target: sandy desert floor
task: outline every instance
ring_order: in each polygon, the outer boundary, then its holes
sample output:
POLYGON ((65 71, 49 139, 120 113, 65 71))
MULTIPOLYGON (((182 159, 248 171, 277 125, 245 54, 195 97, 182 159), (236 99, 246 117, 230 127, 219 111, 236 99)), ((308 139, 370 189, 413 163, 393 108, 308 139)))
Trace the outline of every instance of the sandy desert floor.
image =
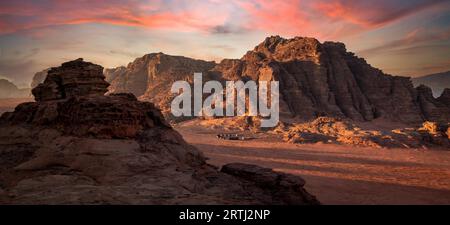
MULTIPOLYGON (((216 133, 226 132, 219 129, 208 129, 198 125, 195 120, 179 124, 174 127, 182 134, 186 141, 198 147, 209 159, 209 163, 219 166, 227 163, 236 162, 250 163, 301 176, 307 181, 306 187, 309 192, 317 196, 322 203, 327 204, 450 204, 450 150, 398 149, 388 149, 366 148, 329 144, 320 144, 298 145, 283 142, 276 135, 243 133, 256 139, 237 141, 220 140, 216 138, 216 133)), ((7 111, 12 111, 17 104, 34 100, 30 99, 0 99, 0 113, 7 111)))
POLYGON ((450 204, 450 151, 439 150, 356 148, 357 147, 328 144, 297 145, 283 142, 274 135, 262 134, 253 135, 249 133, 244 135, 254 136, 255 139, 242 141, 220 140, 216 138, 216 134, 223 131, 203 128, 192 122, 186 122, 174 127, 182 134, 186 141, 198 147, 209 159, 209 163, 219 166, 227 163, 236 162, 250 163, 301 176, 306 180, 306 189, 317 197, 324 204, 450 204))

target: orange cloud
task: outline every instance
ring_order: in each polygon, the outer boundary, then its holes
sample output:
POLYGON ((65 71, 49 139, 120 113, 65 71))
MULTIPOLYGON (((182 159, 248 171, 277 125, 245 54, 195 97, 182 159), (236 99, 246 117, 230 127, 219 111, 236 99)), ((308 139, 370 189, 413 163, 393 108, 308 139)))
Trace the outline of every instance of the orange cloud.
POLYGON ((260 0, 256 1, 236 1, 236 3, 250 15, 249 22, 246 26, 249 28, 266 30, 268 31, 293 34, 301 29, 310 29, 310 21, 306 18, 307 16, 300 8, 301 1, 299 0, 273 1, 269 0, 260 0))
POLYGON ((362 0, 358 1, 350 0, 317 0, 313 1, 301 0, 285 0, 281 1, 263 0, 232 0, 228 1, 206 0, 192 0, 186 1, 180 0, 164 1, 160 0, 146 1, 131 0, 125 1, 115 0, 45 1, 34 1, 17 0, 1 2, 0 10, 0 35, 25 30, 50 26, 92 23, 99 23, 123 26, 130 26, 154 29, 170 29, 180 31, 198 31, 203 32, 220 31, 217 33, 224 33, 243 30, 249 31, 256 30, 268 33, 295 36, 312 36, 322 39, 336 39, 348 35, 358 33, 388 25, 400 19, 437 5, 445 1, 438 0, 424 1, 420 0, 408 1, 404 0, 394 1, 383 0, 375 1, 362 0))
POLYGON ((368 26, 370 25, 366 22, 368 21, 363 20, 353 13, 354 9, 351 8, 344 5, 340 2, 336 1, 338 2, 334 2, 328 3, 320 2, 315 5, 315 8, 325 16, 334 20, 343 20, 359 25, 368 26))
POLYGON ((445 1, 440 0, 422 1, 424 0, 406 1, 396 1, 380 0, 376 1, 362 0, 317 0, 313 1, 301 0, 272 1, 268 0, 235 0, 236 4, 240 6, 248 15, 244 25, 250 29, 257 29, 267 32, 285 35, 291 35, 312 36, 322 39, 334 39, 371 30, 391 24, 403 18, 417 13, 436 6, 445 1))

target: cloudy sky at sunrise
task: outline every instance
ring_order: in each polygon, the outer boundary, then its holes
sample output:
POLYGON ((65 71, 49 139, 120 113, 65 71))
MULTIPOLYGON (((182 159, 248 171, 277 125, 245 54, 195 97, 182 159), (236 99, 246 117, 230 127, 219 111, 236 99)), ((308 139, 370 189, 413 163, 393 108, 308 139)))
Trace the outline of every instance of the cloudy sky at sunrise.
POLYGON ((163 52, 167 54, 180 55, 201 59, 218 61, 223 58, 240 58, 245 52, 264 40, 266 36, 277 34, 284 37, 305 36, 314 37, 322 41, 330 40, 344 42, 349 50, 366 59, 371 64, 390 74, 414 76, 450 70, 450 1, 400 0, 357 1, 349 0, 290 0, 282 1, 260 0, 149 0, 145 1, 131 0, 92 0, 88 1, 52 0, 1 0, 0 5, 0 77, 6 78, 22 86, 29 85, 33 74, 50 66, 56 66, 65 61, 81 57, 87 60, 109 67, 124 65, 145 54, 153 52, 163 52))

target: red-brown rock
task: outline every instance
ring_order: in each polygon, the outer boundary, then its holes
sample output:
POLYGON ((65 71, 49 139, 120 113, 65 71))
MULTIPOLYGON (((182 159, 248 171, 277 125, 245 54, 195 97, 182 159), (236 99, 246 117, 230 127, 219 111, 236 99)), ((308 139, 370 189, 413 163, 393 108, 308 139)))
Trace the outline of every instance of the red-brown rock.
POLYGON ((84 62, 81 58, 76 60, 64 63, 59 67, 51 68, 48 72, 47 76, 43 83, 40 84, 31 91, 35 97, 36 101, 43 101, 64 99, 76 96, 103 95, 107 92, 107 87, 110 85, 104 80, 103 67, 88 62, 84 62))
POLYGON ((13 112, 3 114, 0 119, 0 204, 318 204, 319 202, 302 187, 304 183, 302 179, 254 166, 252 170, 257 172, 255 177, 242 177, 249 171, 248 167, 227 166, 234 172, 225 173, 206 163, 206 159, 200 151, 185 142, 180 134, 173 129, 166 123, 159 110, 151 103, 138 101, 133 94, 112 94, 108 96, 103 95, 106 88, 103 76, 99 74, 100 66, 76 60, 52 69, 43 84, 39 85, 34 92, 38 101, 20 104, 13 112), (268 181, 264 177, 275 177, 276 180, 268 181), (262 185, 272 181, 270 186, 262 185))
POLYGON ((285 39, 278 36, 273 36, 267 38, 252 50, 247 52, 241 59, 224 59, 218 64, 176 56, 165 55, 160 53, 147 55, 134 61, 127 66, 126 70, 120 69, 114 70, 110 92, 132 92, 140 99, 154 102, 166 115, 170 115, 170 103, 174 96, 168 92, 173 82, 177 80, 184 80, 191 81, 194 72, 203 72, 204 80, 214 79, 219 81, 230 80, 274 80, 280 82, 280 116, 282 120, 295 118, 303 121, 310 120, 323 116, 347 118, 358 121, 370 121, 380 118, 419 125, 425 120, 442 121, 448 120, 450 106, 442 104, 420 88, 416 90, 412 84, 410 78, 389 75, 373 67, 364 60, 347 51, 344 43, 330 42, 321 43, 313 38, 298 37, 290 39, 285 39))

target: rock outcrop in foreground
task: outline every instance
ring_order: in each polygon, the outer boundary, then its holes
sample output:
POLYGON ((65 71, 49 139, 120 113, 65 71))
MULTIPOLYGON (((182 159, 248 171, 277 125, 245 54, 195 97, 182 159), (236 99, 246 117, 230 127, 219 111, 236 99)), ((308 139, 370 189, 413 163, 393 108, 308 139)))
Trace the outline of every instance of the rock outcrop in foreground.
POLYGON ((64 63, 59 67, 51 68, 48 72, 47 76, 44 81, 32 90, 32 94, 35 96, 35 100, 38 101, 54 100, 65 99, 73 97, 95 95, 102 95, 106 92, 109 85, 104 79, 103 71, 103 67, 90 63, 83 62, 82 58, 76 60, 64 63))
POLYGON ((280 82, 280 95, 281 119, 288 118, 296 118, 300 121, 312 120, 321 116, 348 118, 357 121, 371 121, 378 118, 413 124, 420 124, 426 120, 440 122, 450 121, 450 109, 448 99, 438 98, 433 98, 431 91, 420 88, 414 88, 410 78, 389 75, 373 67, 364 60, 347 51, 343 43, 329 42, 321 43, 313 38, 298 37, 290 39, 285 39, 278 36, 273 36, 267 38, 252 50, 247 52, 241 59, 225 59, 218 64, 176 56, 165 55, 161 53, 147 55, 137 59, 125 68, 121 67, 114 70, 110 70, 107 75, 111 81, 110 92, 133 92, 139 99, 152 101, 166 113, 174 96, 170 94, 170 88, 174 80, 183 80, 192 81, 193 72, 203 72, 205 80, 211 79, 220 80, 275 80, 280 82))
POLYGON ((166 123, 160 112, 151 102, 140 102, 131 94, 115 94, 104 96, 107 85, 102 74, 100 66, 85 62, 80 59, 65 63, 60 67, 51 69, 45 81, 33 90, 37 102, 24 103, 16 107, 14 112, 3 114, 0 119, 0 204, 7 204, 318 204, 319 202, 303 188, 305 181, 299 177, 276 172, 256 166, 243 164, 226 164, 221 171, 206 163, 202 153, 186 143, 181 136, 166 123))

